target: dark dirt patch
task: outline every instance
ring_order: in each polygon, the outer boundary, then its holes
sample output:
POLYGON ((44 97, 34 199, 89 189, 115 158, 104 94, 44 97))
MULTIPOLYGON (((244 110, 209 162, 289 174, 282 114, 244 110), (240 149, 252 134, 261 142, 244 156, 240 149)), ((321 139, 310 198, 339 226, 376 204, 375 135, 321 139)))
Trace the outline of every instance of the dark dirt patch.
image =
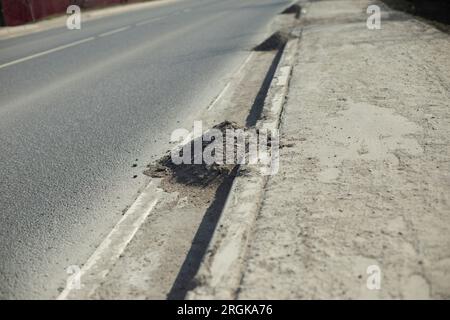
MULTIPOLYGON (((172 156, 171 152, 165 155, 155 163, 149 164, 144 172, 145 175, 155 178, 162 178, 161 187, 168 192, 178 192, 185 195, 193 197, 199 197, 209 189, 213 190, 227 177, 231 174, 241 159, 248 159, 250 134, 258 135, 259 131, 254 128, 250 129, 242 127, 233 122, 225 121, 211 128, 222 135, 223 142, 218 141, 214 146, 210 146, 215 140, 207 137, 213 130, 208 130, 200 137, 174 150, 175 153, 182 157, 184 152, 188 152, 187 161, 179 164, 173 162, 172 156), (213 156, 217 154, 217 158, 222 159, 219 163, 215 162, 207 164, 202 156, 208 146, 213 156), (232 161, 226 158, 228 142, 231 147, 230 157, 234 157, 232 161), (197 142, 201 147, 201 152, 194 153, 194 146, 197 142)), ((271 146, 271 137, 269 132, 267 136, 267 147, 271 146)))
POLYGON ((253 49, 255 51, 272 51, 279 50, 283 49, 286 44, 291 37, 289 33, 283 31, 279 31, 270 36, 270 37, 260 44, 253 49))
MULTIPOLYGON (((212 183, 215 180, 230 173, 234 167, 234 165, 221 164, 215 163, 209 164, 205 163, 204 159, 201 159, 201 164, 195 164, 198 160, 197 158, 199 155, 194 154, 194 145, 198 139, 189 142, 178 150, 180 156, 182 156, 184 150, 191 150, 190 163, 175 164, 172 160, 171 153, 167 154, 154 164, 150 164, 144 174, 156 178, 165 178, 171 182, 195 187, 205 187, 212 183)), ((229 129, 242 129, 236 123, 225 121, 213 127, 213 129, 217 129, 221 131, 224 137, 222 147, 223 154, 225 154, 226 130, 229 129)), ((202 137, 198 138, 201 142, 202 150, 202 155, 207 146, 214 142, 214 138, 212 141, 204 141, 205 133, 202 137)), ((219 145, 216 150, 220 149, 219 145)))
POLYGON ((299 19, 301 14, 301 6, 298 4, 294 4, 284 10, 281 14, 295 14, 296 19, 299 19))
MULTIPOLYGON (((194 144, 198 139, 189 142, 177 150, 182 157, 184 150, 190 150, 190 163, 175 164, 172 160, 171 154, 168 153, 155 163, 147 165, 148 169, 144 171, 145 175, 155 178, 162 178, 161 187, 167 192, 177 192, 182 196, 186 196, 197 204, 203 204, 206 194, 214 193, 217 188, 232 172, 236 165, 232 164, 226 164, 223 160, 223 164, 215 163, 209 164, 205 163, 204 159, 200 159, 202 164, 196 164, 196 155, 194 153, 194 144)), ((225 121, 213 127, 213 129, 219 129, 223 134, 223 143, 221 146, 217 145, 215 150, 222 150, 222 154, 225 155, 226 143, 226 133, 227 129, 231 129, 235 130, 240 129, 244 131, 246 130, 233 122, 225 121)), ((208 132, 207 130, 199 139, 202 147, 202 152, 215 140, 209 141, 202 140, 208 132)))

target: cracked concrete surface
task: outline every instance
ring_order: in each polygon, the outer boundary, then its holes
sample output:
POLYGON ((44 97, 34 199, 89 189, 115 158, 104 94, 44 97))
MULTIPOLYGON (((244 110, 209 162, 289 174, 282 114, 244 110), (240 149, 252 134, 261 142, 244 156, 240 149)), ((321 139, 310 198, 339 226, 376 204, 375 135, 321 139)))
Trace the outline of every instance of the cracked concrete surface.
POLYGON ((450 298, 450 98, 450 37, 413 17, 389 11, 383 6, 382 30, 368 30, 365 23, 367 16, 364 10, 374 1, 338 0, 304 2, 303 35, 292 78, 281 129, 280 171, 269 180, 259 216, 255 225, 238 294, 239 299, 335 299, 381 299, 450 298), (366 267, 376 264, 381 270, 381 290, 368 290, 366 267))

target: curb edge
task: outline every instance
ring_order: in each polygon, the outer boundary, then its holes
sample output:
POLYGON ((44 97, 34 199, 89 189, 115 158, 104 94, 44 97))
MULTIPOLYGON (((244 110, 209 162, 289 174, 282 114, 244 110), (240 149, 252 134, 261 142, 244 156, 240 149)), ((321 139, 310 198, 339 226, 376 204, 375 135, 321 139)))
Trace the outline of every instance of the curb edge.
MULTIPOLYGON (((235 299, 243 271, 243 265, 252 229, 260 209, 265 186, 269 178, 260 174, 258 170, 252 170, 248 167, 241 167, 234 181, 218 223, 218 226, 214 233, 206 254, 194 279, 194 288, 187 292, 186 299, 191 300, 216 299, 235 299)), ((278 129, 292 72, 294 59, 297 53, 300 35, 287 43, 270 85, 268 93, 265 99, 263 110, 263 118, 257 122, 256 127, 269 130, 278 129)))

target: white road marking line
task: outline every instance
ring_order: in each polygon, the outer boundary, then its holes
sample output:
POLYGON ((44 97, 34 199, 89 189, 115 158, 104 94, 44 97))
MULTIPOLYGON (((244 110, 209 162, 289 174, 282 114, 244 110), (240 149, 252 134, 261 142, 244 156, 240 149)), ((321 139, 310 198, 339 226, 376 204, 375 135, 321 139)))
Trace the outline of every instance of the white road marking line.
POLYGON ((136 26, 140 26, 148 24, 153 22, 158 21, 164 18, 165 17, 157 17, 159 18, 155 18, 139 22, 134 25, 136 26))
POLYGON ((223 96, 231 85, 231 81, 226 84, 226 85, 222 90, 220 93, 209 106, 207 109, 208 110, 210 110, 214 108, 214 107, 217 103, 223 96))
POLYGON ((0 65, 0 69, 13 65, 33 59, 39 57, 58 51, 71 47, 90 41, 94 40, 96 38, 94 37, 90 37, 85 39, 81 40, 65 45, 64 45, 48 50, 35 54, 22 58, 16 60, 0 65))
POLYGON ((254 54, 253 50, 248 56, 246 59, 234 74, 232 78, 226 85, 219 94, 208 107, 207 109, 208 111, 214 108, 215 106, 218 102, 225 94, 231 85, 234 80, 235 82, 235 76, 241 73, 241 72, 248 63, 253 56, 253 52, 254 54))
POLYGON ((251 51, 247 58, 246 59, 243 63, 239 68, 237 72, 238 73, 240 73, 251 59, 253 57, 254 53, 254 51, 251 51))
POLYGON ((103 37, 111 35, 117 33, 124 31, 130 28, 132 26, 127 26, 120 28, 116 29, 100 34, 99 37, 103 37))
POLYGON ((116 261, 124 251, 136 233, 157 204, 162 194, 162 189, 158 189, 158 184, 152 179, 150 183, 135 201, 125 214, 106 237, 77 274, 71 275, 67 280, 67 285, 57 298, 57 300, 64 300, 70 298, 71 293, 76 294, 77 288, 72 288, 69 284, 73 283, 76 276, 83 281, 83 276, 88 277, 88 281, 85 288, 81 288, 89 296, 93 293, 99 284, 98 281, 89 281, 89 276, 105 278, 116 261))

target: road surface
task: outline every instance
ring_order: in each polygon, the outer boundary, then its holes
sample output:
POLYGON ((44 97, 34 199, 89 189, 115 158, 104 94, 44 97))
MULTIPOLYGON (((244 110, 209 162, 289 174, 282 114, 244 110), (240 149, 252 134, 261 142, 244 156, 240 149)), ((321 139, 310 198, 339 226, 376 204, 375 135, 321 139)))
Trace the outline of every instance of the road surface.
POLYGON ((65 284, 67 266, 82 264, 120 218, 124 209, 133 201, 147 180, 141 173, 146 165, 169 148, 170 133, 178 127, 190 128, 194 119, 222 89, 228 78, 247 57, 250 49, 264 38, 270 20, 290 2, 286 0, 188 0, 171 2, 164 5, 84 22, 81 30, 69 30, 64 27, 0 41, 0 298, 53 298, 65 284))

